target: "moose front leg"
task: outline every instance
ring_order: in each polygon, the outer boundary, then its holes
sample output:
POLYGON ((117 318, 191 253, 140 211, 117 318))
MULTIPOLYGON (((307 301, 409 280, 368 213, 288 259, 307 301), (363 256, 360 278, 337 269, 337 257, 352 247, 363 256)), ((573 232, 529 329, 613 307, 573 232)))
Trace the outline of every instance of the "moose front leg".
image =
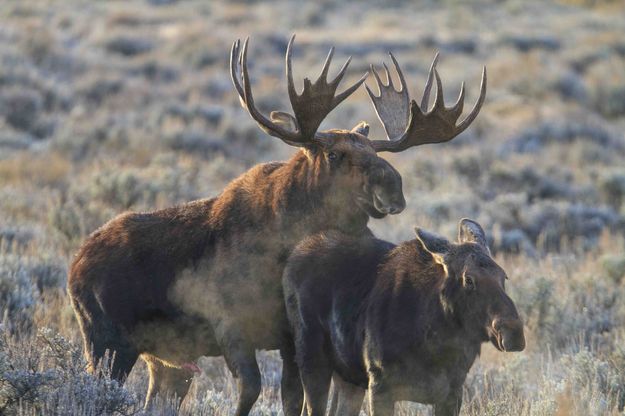
POLYGON ((307 413, 310 416, 325 416, 326 412, 329 390, 332 374, 332 370, 328 363, 322 361, 315 365, 304 366, 301 370, 301 376, 305 397, 305 408, 302 412, 302 416, 307 413))
POLYGON ((369 408, 370 416, 392 416, 394 412, 394 400, 389 387, 379 375, 372 376, 370 373, 370 379, 368 388, 369 408))
POLYGON ((459 416, 462 403, 462 390, 458 390, 460 391, 451 392, 448 396, 445 401, 435 404, 434 408, 434 412, 435 416, 459 416))
POLYGON ((229 369, 232 373, 237 382, 238 392, 239 395, 237 408, 235 414, 237 416, 247 416, 261 392, 261 376, 255 354, 255 348, 247 344, 241 339, 236 339, 227 343, 227 347, 224 347, 224 355, 229 369))
POLYGON ((309 331, 306 335, 305 342, 298 345, 298 359, 301 381, 304 391, 305 408, 302 412, 302 415, 306 414, 309 416, 325 416, 328 399, 328 395, 332 377, 332 369, 323 347, 323 334, 316 331, 309 331))
POLYGON ((281 385, 281 395, 283 410, 285 416, 300 416, 303 405, 303 390, 298 367, 295 358, 295 349, 292 340, 281 348, 280 353, 283 361, 281 385))

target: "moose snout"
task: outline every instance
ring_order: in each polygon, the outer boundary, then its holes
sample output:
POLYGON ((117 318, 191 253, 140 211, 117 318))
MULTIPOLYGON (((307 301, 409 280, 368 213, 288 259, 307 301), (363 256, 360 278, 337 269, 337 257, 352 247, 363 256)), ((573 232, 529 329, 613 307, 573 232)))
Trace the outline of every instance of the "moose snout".
POLYGON ((509 352, 514 352, 523 351, 525 348, 525 341, 523 325, 522 321, 519 319, 495 319, 492 324, 494 330, 496 334, 498 346, 502 351, 509 352))
POLYGON ((374 205, 377 210, 385 214, 397 214, 401 212, 405 209, 406 205, 405 199, 402 193, 397 194, 393 195, 389 195, 385 192, 376 191, 378 192, 374 192, 374 205))
POLYGON ((387 162, 382 159, 379 159, 380 164, 376 168, 372 169, 369 178, 369 184, 373 192, 373 202, 376 209, 385 214, 397 214, 403 211, 406 207, 406 203, 402 188, 402 182, 401 175, 387 162))

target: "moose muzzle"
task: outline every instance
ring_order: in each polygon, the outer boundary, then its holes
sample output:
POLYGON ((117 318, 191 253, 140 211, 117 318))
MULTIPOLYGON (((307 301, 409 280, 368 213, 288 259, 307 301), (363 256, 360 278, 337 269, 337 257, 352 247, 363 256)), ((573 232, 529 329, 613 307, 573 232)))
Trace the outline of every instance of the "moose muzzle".
POLYGON ((524 335, 523 324, 520 319, 500 319, 498 318, 493 321, 489 332, 491 333, 491 341, 500 351, 511 352, 523 351, 525 348, 525 339, 524 335))
POLYGON ((372 202, 376 210, 383 214, 397 214, 403 211, 407 205, 403 193, 401 175, 387 162, 380 158, 378 167, 371 173, 368 181, 371 191, 372 202))

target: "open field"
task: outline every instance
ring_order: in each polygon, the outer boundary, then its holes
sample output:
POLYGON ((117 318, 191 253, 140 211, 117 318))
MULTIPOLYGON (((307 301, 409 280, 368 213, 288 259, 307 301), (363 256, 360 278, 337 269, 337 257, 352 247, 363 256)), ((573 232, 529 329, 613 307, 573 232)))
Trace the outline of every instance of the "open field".
MULTIPOLYGON (((482 112, 471 128, 449 144, 427 146, 384 156, 401 172, 408 206, 402 214, 370 223, 376 235, 394 242, 412 238, 415 224, 452 238, 460 217, 476 218, 492 237, 493 252, 510 277, 507 287, 526 323, 527 350, 504 355, 486 344, 467 381, 462 415, 601 415, 622 413, 625 402, 625 5, 620 1, 391 1, 249 2, 160 0, 102 2, 5 0, 0 3, 0 313, 0 415, 139 414, 147 385, 146 367, 139 361, 125 386, 86 374, 77 325, 64 291, 68 264, 83 238, 109 219, 126 210, 150 210, 218 194, 228 182, 256 163, 287 158, 295 150, 261 132, 239 104, 228 74, 229 49, 233 40, 251 36, 250 63, 257 103, 263 110, 288 109, 282 57, 290 34, 296 32, 295 79, 315 77, 330 45, 337 45, 336 62, 353 55, 348 78, 355 81, 371 64, 381 64, 391 49, 399 59, 414 97, 420 97, 429 65, 436 51, 442 52, 439 67, 448 103, 454 102, 463 79, 467 85, 467 108, 476 100, 482 64, 488 66, 488 96, 482 112)), ((203 358, 181 414, 226 415, 235 409, 235 386, 221 358, 203 358)), ((321 127, 350 128, 362 119, 371 123, 371 138, 384 136, 363 88, 330 115, 321 127)), ((260 352, 264 389, 253 411, 254 415, 279 414, 280 361, 276 352, 260 352)), ((399 414, 432 414, 427 406, 401 404, 399 414)), ((163 402, 149 414, 174 415, 172 403, 163 402)))

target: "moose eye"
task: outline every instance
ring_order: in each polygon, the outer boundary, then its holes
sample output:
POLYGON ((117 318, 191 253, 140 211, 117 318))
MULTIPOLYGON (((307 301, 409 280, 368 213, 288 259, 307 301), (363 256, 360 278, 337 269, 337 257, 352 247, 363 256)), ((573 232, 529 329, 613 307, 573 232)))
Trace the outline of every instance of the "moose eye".
POLYGON ((327 156, 329 161, 334 161, 338 159, 338 154, 335 152, 329 152, 327 156))
POLYGON ((465 275, 464 280, 464 284, 465 288, 469 290, 473 290, 475 288, 475 284, 473 278, 465 275))

